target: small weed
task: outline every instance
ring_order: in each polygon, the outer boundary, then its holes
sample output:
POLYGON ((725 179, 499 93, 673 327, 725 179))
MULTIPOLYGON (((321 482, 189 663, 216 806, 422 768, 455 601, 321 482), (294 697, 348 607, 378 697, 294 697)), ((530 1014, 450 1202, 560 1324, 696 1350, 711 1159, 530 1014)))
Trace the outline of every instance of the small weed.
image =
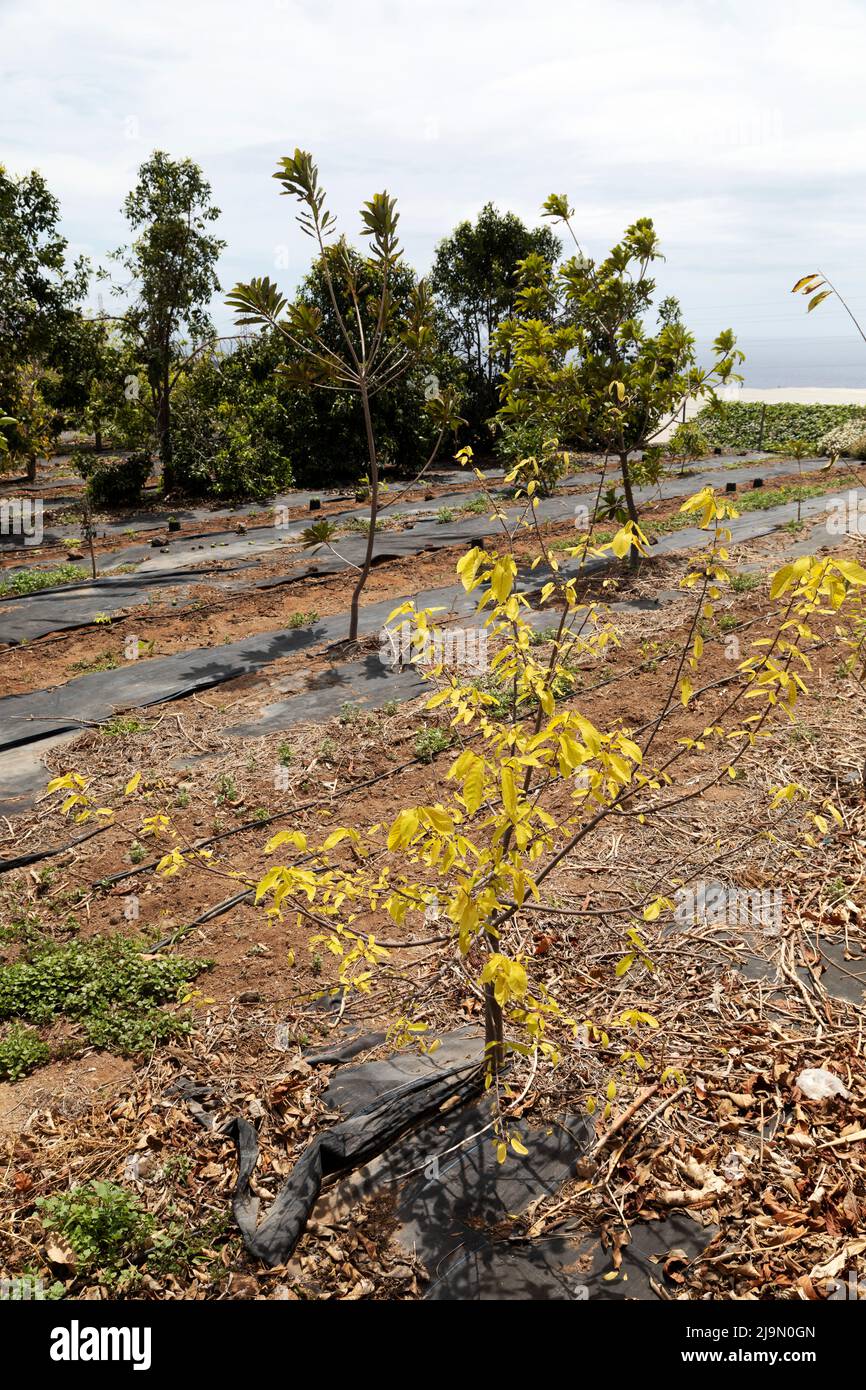
POLYGON ((94 1182, 76 1187, 69 1192, 52 1197, 36 1198, 36 1205, 45 1231, 60 1237, 70 1246, 76 1257, 78 1272, 87 1275, 98 1270, 106 1284, 117 1285, 139 1277, 137 1266, 150 1242, 154 1229, 154 1218, 142 1208, 138 1198, 117 1185, 109 1182, 94 1182))
POLYGON ((475 514, 479 514, 489 511, 490 505, 487 498, 482 495, 478 495, 462 507, 461 511, 465 513, 475 514))
POLYGON ((292 613, 288 620, 288 627, 291 629, 299 629, 309 627, 318 621, 319 615, 317 611, 310 610, 306 612, 298 611, 292 613))
POLYGON ((452 742, 450 734, 436 727, 422 730, 417 736, 414 742, 413 747, 416 757, 424 763, 430 763, 436 754, 449 748, 452 742))
POLYGON ((277 751, 279 764, 286 767, 290 765, 294 757, 294 750, 289 742, 285 741, 280 743, 277 751))
POLYGON ((18 1024, 13 1024, 6 1036, 0 1042, 0 1080, 13 1082, 49 1060, 50 1050, 34 1030, 25 1028, 18 1024))
POLYGON ((106 650, 96 657, 91 659, 82 659, 72 664, 72 670, 83 672, 96 672, 116 669, 120 663, 114 651, 106 650))
POLYGON ((132 716, 117 716, 100 727, 100 734, 111 737, 124 737, 149 732, 151 726, 132 716))
POLYGON ((756 589, 761 583, 761 577, 757 574, 745 572, 740 574, 734 575, 731 580, 731 590, 735 593, 741 593, 750 592, 756 589))
POLYGON ((236 784, 233 778, 230 774, 221 774, 217 780, 217 791, 218 801, 236 802, 239 798, 239 792, 236 784))
POLYGON ((162 1177, 165 1182, 185 1186, 194 1166, 192 1160, 187 1154, 172 1154, 166 1160, 162 1167, 162 1177))

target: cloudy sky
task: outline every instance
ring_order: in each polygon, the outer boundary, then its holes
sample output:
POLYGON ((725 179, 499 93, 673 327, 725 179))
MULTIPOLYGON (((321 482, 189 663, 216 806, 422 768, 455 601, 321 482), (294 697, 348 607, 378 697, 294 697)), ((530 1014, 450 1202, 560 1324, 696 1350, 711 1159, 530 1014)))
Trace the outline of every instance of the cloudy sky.
MULTIPOLYGON (((701 340, 731 325, 749 352, 752 384, 866 384, 866 350, 833 300, 809 320, 789 286, 803 272, 823 267, 866 318, 866 181, 866 104, 863 100, 866 5, 862 0, 757 0, 363 0, 0 0, 0 47, 3 69, 2 159, 15 173, 39 167, 60 199, 69 243, 97 259, 126 236, 120 206, 142 160, 156 147, 199 161, 213 187, 227 248, 221 268, 222 284, 267 273, 289 288, 305 270, 310 250, 270 175, 279 156, 299 146, 312 151, 344 229, 354 234, 360 201, 383 187, 399 197, 404 245, 420 272, 428 267, 438 238, 490 199, 534 222, 549 191, 568 191, 585 247, 600 254, 635 216, 652 215, 667 253, 659 287, 680 296, 690 325, 701 340)), ((214 314, 224 331, 231 321, 219 303, 214 314)))

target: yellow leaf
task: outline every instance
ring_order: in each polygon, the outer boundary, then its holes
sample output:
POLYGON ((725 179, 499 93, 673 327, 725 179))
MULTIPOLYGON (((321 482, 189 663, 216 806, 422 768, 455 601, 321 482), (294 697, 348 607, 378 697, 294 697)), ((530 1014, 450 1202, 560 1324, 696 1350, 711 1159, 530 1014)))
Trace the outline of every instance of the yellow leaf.
POLYGON ((508 815, 513 819, 516 815, 517 805, 515 785, 511 768, 506 765, 501 769, 501 783, 503 804, 508 815))

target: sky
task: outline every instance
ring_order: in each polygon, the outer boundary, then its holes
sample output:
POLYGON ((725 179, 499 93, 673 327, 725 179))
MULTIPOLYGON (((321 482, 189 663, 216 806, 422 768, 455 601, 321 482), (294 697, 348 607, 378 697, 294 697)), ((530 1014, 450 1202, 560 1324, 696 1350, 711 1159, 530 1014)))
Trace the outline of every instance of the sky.
MULTIPOLYGON (((218 271, 224 290, 254 275, 269 275, 290 291, 308 268, 311 249, 272 176, 278 158, 298 147, 312 151, 342 231, 356 238, 360 203, 382 188, 397 196, 405 251, 420 274, 429 268, 438 240, 489 200, 535 224, 547 193, 567 192, 585 250, 600 256, 639 215, 653 217, 666 258, 657 275, 660 292, 679 296, 687 324, 702 343, 731 326, 747 353, 746 384, 866 386, 866 348, 835 299, 810 316, 790 288, 799 275, 822 268, 866 321, 866 104, 863 100, 866 0, 785 0, 521 0, 158 0, 0 0, 1 159, 16 174, 38 167, 61 202, 63 228, 72 248, 98 260, 127 238, 121 205, 142 161, 156 148, 199 162, 212 186, 226 248, 218 271)), ((221 332, 231 331, 231 317, 219 298, 212 309, 221 332)))

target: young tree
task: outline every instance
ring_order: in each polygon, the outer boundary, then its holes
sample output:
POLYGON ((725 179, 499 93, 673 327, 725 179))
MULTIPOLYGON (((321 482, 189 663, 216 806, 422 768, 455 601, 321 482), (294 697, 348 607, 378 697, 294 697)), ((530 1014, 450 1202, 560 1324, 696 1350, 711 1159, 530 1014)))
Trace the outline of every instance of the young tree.
POLYGON ((67 242, 59 230, 60 206, 37 171, 16 179, 0 165, 0 400, 17 422, 9 435, 10 454, 26 458, 29 481, 34 481, 38 452, 51 445, 52 429, 46 429, 46 404, 42 389, 54 365, 75 316, 75 307, 86 291, 90 271, 85 258, 77 258, 70 269, 67 265, 67 242))
MULTIPOLYGON (((280 393, 286 404, 288 452, 296 478, 305 477, 318 486, 342 476, 358 484, 369 472, 369 460, 360 394, 281 387, 280 393)), ((402 474, 416 473, 430 453, 437 431, 427 406, 429 368, 426 356, 411 365, 403 375, 371 395, 371 414, 381 472, 386 467, 402 474)), ((333 351, 340 352, 344 344, 331 302, 324 260, 317 258, 301 285, 296 298, 322 315, 322 337, 333 351)), ((402 262, 387 270, 397 325, 411 316, 416 277, 411 267, 402 262)), ((347 248, 354 275, 365 284, 367 296, 375 303, 382 289, 383 268, 376 262, 364 260, 357 251, 347 248)), ((343 276, 335 275, 331 281, 343 321, 351 321, 353 305, 343 276)), ((282 340, 283 358, 297 362, 298 353, 282 340)))
MULTIPOLYGON (((407 301, 396 293, 404 267, 397 231, 399 217, 395 199, 386 192, 378 193, 361 208, 362 235, 370 239, 371 256, 362 259, 342 237, 334 242, 335 219, 327 209, 316 166, 309 153, 296 149, 294 156, 283 158, 274 177, 281 183, 284 194, 295 198, 302 208, 296 217, 303 231, 314 239, 327 294, 324 307, 301 296, 291 305, 268 277, 236 285, 226 302, 237 311, 239 325, 269 325, 280 330, 290 348, 289 359, 279 370, 291 385, 305 389, 316 388, 356 397, 360 403, 370 482, 370 514, 366 551, 351 600, 349 641, 357 641, 360 598, 372 565, 379 503, 380 464, 373 405, 375 397, 405 377, 417 365, 430 361, 434 344, 432 299, 425 281, 413 281, 407 301)), ((439 434, 426 468, 433 459, 446 429, 454 423, 454 403, 448 392, 429 402, 439 434)))
POLYGON ((655 331, 648 331, 645 321, 652 308, 655 283, 647 271, 661 253, 652 220, 644 218, 633 224, 600 264, 583 253, 572 226, 572 212, 564 195, 552 195, 544 205, 545 215, 564 225, 574 240, 575 253, 553 272, 542 256, 530 255, 522 264, 517 314, 501 326, 496 340, 500 352, 511 351, 513 362, 503 379, 501 415, 504 420, 536 420, 552 439, 618 457, 627 516, 634 522, 638 520, 628 456, 645 448, 674 420, 685 399, 714 394, 714 387, 735 378, 735 367, 744 359, 730 330, 722 331, 713 345, 713 364, 705 371, 697 365, 694 337, 684 327, 676 299, 668 297, 659 306, 655 331))
POLYGON ((492 203, 485 204, 474 223, 463 221, 438 245, 429 279, 438 305, 440 339, 460 361, 466 382, 462 408, 473 440, 489 439, 488 422, 497 412, 502 374, 511 365, 507 344, 501 356, 493 351, 494 336, 499 325, 514 312, 520 281, 519 264, 533 252, 553 264, 561 253, 561 243, 549 228, 529 229, 515 213, 500 213, 492 203))
POLYGON ((171 394, 182 371, 215 336, 207 308, 220 287, 215 267, 225 243, 209 231, 221 212, 211 202, 211 189, 199 166, 190 159, 176 160, 158 150, 139 169, 138 183, 125 200, 123 211, 136 237, 129 247, 120 248, 110 257, 130 275, 129 285, 113 287, 118 295, 134 294, 121 319, 124 333, 133 344, 148 381, 157 439, 163 467, 163 490, 170 491, 173 485, 171 437, 171 394), (184 338, 196 345, 182 360, 181 348, 184 338))

